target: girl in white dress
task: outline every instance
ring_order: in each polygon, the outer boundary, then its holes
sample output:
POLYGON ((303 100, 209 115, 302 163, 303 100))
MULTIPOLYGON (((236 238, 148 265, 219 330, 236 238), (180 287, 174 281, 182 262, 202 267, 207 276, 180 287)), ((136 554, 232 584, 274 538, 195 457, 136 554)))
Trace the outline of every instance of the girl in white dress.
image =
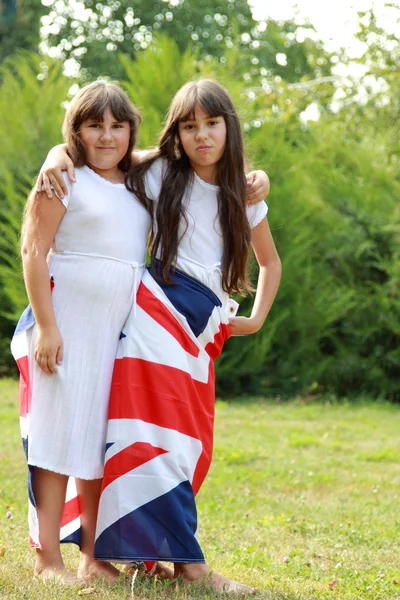
POLYGON ((98 574, 112 579, 118 572, 109 564, 93 560, 94 535, 104 460, 107 413, 113 366, 120 332, 134 302, 144 266, 147 240, 151 219, 147 208, 123 185, 130 163, 139 121, 138 115, 125 93, 116 86, 105 82, 95 82, 84 87, 71 102, 65 117, 63 133, 76 169, 76 182, 71 184, 66 178, 68 194, 62 198, 49 200, 45 192, 30 195, 25 211, 22 235, 22 254, 25 282, 30 304, 20 321, 12 346, 21 374, 21 426, 30 475, 30 527, 31 545, 36 548, 35 574, 43 578, 56 576, 64 583, 75 582, 74 576, 65 569, 60 549, 60 535, 68 478, 75 477, 80 505, 81 539, 72 539, 74 528, 65 534, 65 540, 80 543, 81 557, 79 573, 83 579, 98 574))

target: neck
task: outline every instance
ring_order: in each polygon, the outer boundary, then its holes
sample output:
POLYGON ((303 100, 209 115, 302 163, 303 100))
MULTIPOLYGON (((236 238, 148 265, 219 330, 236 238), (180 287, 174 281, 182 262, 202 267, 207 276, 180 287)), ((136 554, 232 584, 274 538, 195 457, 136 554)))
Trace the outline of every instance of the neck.
POLYGON ((191 165, 194 171, 201 179, 207 183, 215 185, 219 184, 218 183, 218 177, 217 179, 218 171, 216 165, 201 167, 203 166, 195 165, 196 166, 191 165))

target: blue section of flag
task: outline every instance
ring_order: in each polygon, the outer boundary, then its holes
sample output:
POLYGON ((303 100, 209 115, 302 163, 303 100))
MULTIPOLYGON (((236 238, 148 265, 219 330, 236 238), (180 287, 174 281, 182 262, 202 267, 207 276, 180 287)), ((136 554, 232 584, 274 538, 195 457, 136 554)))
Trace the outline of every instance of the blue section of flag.
POLYGON ((25 455, 26 461, 28 458, 28 438, 26 437, 27 438, 22 438, 22 442, 25 455))
POLYGON ((30 465, 28 465, 28 492, 29 500, 34 507, 36 507, 36 504, 33 491, 33 483, 34 467, 30 465))
POLYGON ((27 330, 35 324, 35 320, 32 309, 29 304, 25 309, 20 318, 17 325, 14 335, 15 336, 22 332, 27 330))
POLYGON ((197 338, 206 328, 215 306, 222 307, 221 301, 215 293, 208 287, 199 281, 180 270, 175 268, 170 277, 173 284, 166 284, 161 278, 161 263, 156 261, 154 270, 151 265, 148 270, 159 286, 179 313, 185 316, 192 331, 197 338))
POLYGON ((60 543, 73 543, 79 546, 80 548, 81 542, 81 530, 79 529, 75 531, 70 535, 60 540, 60 543))
POLYGON ((189 481, 185 481, 169 492, 145 504, 117 521, 107 528, 97 539, 95 545, 94 557, 102 560, 119 561, 142 560, 146 561, 159 560, 164 560, 172 562, 191 562, 204 563, 204 557, 195 535, 197 527, 197 512, 192 487, 189 481))

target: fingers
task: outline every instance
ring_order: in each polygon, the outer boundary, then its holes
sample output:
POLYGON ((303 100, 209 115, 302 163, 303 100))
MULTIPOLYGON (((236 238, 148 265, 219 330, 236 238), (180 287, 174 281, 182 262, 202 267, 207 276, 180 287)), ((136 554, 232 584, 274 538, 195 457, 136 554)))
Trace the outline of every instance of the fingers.
POLYGON ((55 374, 57 372, 56 355, 55 353, 50 354, 44 353, 37 351, 34 355, 35 360, 42 371, 48 375, 55 374))
POLYGON ((68 190, 63 177, 61 169, 58 168, 53 170, 50 174, 49 172, 49 177, 55 193, 60 199, 64 198, 65 194, 68 194, 68 190))
POLYGON ((254 188, 252 186, 251 190, 248 191, 246 195, 246 203, 250 206, 259 202, 264 199, 263 188, 263 186, 258 186, 260 187, 254 188))
POLYGON ((247 182, 249 187, 252 187, 254 183, 256 180, 257 175, 256 172, 251 172, 248 177, 248 182, 247 182))
MULTIPOLYGON (((55 168, 44 171, 40 174, 42 181, 41 187, 47 194, 48 198, 52 198, 53 192, 62 200, 68 193, 68 188, 65 182, 60 168, 55 168)), ((73 165, 69 169, 68 173, 70 177, 74 175, 74 170, 73 165)))
POLYGON ((62 364, 63 354, 63 346, 61 345, 58 350, 56 356, 56 363, 57 365, 61 365, 62 364))
MULTIPOLYGON (((67 170, 68 176, 71 182, 75 182, 75 170, 72 162, 71 160, 69 164, 68 162, 67 170)), ((66 186, 65 187, 65 193, 68 193, 66 186)), ((64 184, 65 186, 65 183, 64 184)))
POLYGON ((51 185, 50 180, 46 173, 42 173, 42 184, 41 188, 45 191, 49 199, 51 199, 53 194, 52 193, 52 189, 51 185))
POLYGON ((35 189, 36 193, 38 193, 42 191, 43 177, 42 173, 40 172, 37 179, 35 189))
POLYGON ((49 375, 53 374, 49 366, 48 360, 48 356, 39 353, 35 353, 35 360, 37 363, 39 367, 45 374, 49 375))

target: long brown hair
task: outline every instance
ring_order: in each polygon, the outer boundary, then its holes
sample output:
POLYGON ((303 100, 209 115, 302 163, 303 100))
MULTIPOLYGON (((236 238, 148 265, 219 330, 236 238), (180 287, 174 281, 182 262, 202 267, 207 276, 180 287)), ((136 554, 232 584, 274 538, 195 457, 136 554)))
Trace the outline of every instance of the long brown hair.
POLYGON ((161 158, 166 160, 167 168, 163 179, 155 217, 157 227, 152 242, 151 258, 153 264, 158 254, 162 265, 162 276, 165 281, 170 282, 169 275, 176 259, 179 245, 178 232, 181 219, 186 219, 183 198, 188 186, 192 185, 194 176, 192 168, 180 140, 179 131, 179 122, 195 119, 195 109, 199 104, 210 117, 222 116, 226 124, 226 143, 224 152, 218 164, 217 183, 219 187, 218 196, 218 211, 223 240, 222 286, 227 293, 237 292, 241 294, 252 289, 247 278, 246 267, 250 245, 250 227, 247 219, 245 197, 244 148, 239 119, 229 95, 219 84, 211 80, 206 79, 185 84, 176 94, 169 108, 164 129, 160 137, 158 150, 152 153, 138 165, 133 166, 127 177, 127 185, 143 202, 146 196, 144 182, 145 174, 155 160, 161 158))
POLYGON ((135 146, 140 120, 140 115, 129 99, 126 93, 116 84, 104 81, 97 81, 86 85, 75 95, 66 112, 62 128, 63 136, 68 148, 68 152, 75 166, 79 167, 86 164, 86 151, 79 135, 79 128, 84 121, 89 120, 102 122, 105 110, 109 108, 114 118, 119 122, 128 121, 130 125, 130 138, 127 152, 118 165, 120 169, 126 173, 131 165, 131 154, 135 146))

